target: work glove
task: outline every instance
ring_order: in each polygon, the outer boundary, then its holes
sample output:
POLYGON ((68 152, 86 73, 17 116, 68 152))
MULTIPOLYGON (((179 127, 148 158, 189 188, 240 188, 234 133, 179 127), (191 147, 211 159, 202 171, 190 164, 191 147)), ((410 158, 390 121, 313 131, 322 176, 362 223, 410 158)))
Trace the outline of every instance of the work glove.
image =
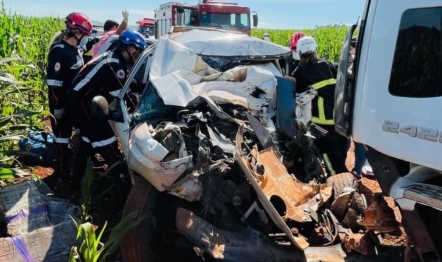
POLYGON ((126 22, 127 24, 129 16, 129 12, 125 9, 123 11, 122 9, 122 14, 124 22, 126 22))
POLYGON ((63 108, 59 109, 55 109, 54 112, 54 116, 56 120, 58 120, 62 118, 65 112, 65 109, 63 108))

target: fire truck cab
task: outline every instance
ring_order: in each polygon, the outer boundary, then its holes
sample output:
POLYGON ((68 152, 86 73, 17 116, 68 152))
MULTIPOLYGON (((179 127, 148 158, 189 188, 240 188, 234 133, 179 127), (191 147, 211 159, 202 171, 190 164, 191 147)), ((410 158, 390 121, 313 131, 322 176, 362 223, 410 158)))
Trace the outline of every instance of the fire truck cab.
MULTIPOLYGON (((251 31, 251 13, 249 7, 241 6, 237 3, 216 2, 208 0, 199 1, 197 5, 186 4, 173 2, 169 2, 161 5, 158 9, 155 10, 155 37, 156 39, 168 33, 173 26, 211 27, 227 30, 235 30, 250 35, 251 31)), ((256 27, 258 22, 258 18, 257 14, 253 14, 252 18, 253 27, 256 27)))
POLYGON ((155 23, 154 19, 150 18, 142 18, 136 22, 138 25, 138 32, 142 34, 144 36, 148 36, 149 38, 153 38, 154 34, 154 29, 155 23))

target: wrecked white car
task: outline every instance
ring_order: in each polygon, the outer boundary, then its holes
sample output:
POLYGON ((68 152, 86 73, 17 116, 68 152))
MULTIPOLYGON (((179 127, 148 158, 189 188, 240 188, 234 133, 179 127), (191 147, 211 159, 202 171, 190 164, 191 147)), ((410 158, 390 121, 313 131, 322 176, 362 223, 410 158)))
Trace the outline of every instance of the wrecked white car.
POLYGON ((308 110, 303 113, 303 106, 308 104, 309 94, 295 97, 295 82, 282 77, 279 60, 291 58, 290 49, 239 33, 210 29, 191 29, 186 32, 178 32, 160 40, 143 53, 129 76, 127 83, 117 99, 108 106, 99 97, 95 101, 103 109, 119 137, 134 183, 126 204, 124 215, 136 211, 143 220, 140 225, 126 235, 121 247, 124 261, 144 261, 167 260, 174 255, 173 260, 184 259, 189 252, 202 258, 229 261, 338 261, 344 259, 345 253, 337 241, 338 233, 343 230, 332 210, 336 212, 341 220, 345 217, 349 202, 355 191, 351 186, 352 176, 344 183, 332 183, 344 177, 338 177, 326 183, 326 175, 308 129, 308 110), (129 113, 124 97, 130 91, 129 82, 144 86, 137 108, 129 113), (297 97, 300 104, 296 107, 297 97))

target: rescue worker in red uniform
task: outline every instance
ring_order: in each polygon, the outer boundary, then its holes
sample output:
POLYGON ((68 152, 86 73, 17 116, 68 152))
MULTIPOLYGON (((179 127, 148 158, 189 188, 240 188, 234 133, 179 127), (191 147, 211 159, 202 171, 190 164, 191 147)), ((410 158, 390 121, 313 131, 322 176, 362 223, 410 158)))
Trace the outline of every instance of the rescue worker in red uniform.
POLYGON ((68 164, 69 155, 69 151, 68 147, 73 127, 73 122, 67 115, 65 109, 68 89, 77 74, 83 66, 83 60, 78 47, 82 39, 90 35, 92 31, 92 24, 89 18, 81 13, 71 13, 65 19, 66 28, 57 36, 53 39, 58 39, 51 43, 48 56, 47 72, 46 83, 48 87, 48 96, 50 113, 52 114, 51 121, 51 125, 54 135, 54 142, 56 162, 54 170, 54 174, 63 177, 68 176, 70 172, 68 164))
POLYGON ((147 45, 142 35, 132 30, 126 29, 119 37, 119 45, 113 50, 105 53, 93 59, 81 69, 71 85, 68 94, 68 110, 69 114, 74 120, 75 126, 79 128, 81 139, 80 151, 76 160, 73 180, 79 180, 84 173, 86 166, 86 158, 98 152, 104 159, 106 164, 110 167, 123 157, 119 149, 116 137, 107 119, 91 116, 91 102, 95 96, 102 96, 106 98, 109 105, 123 87, 126 80, 128 68, 133 66, 141 53, 147 45))
POLYGON ((312 102, 312 123, 318 126, 325 131, 324 137, 318 137, 314 140, 316 146, 323 156, 326 165, 330 175, 348 172, 345 163, 347 148, 347 138, 343 137, 336 133, 334 126, 333 114, 334 104, 334 98, 336 79, 337 74, 335 66, 331 62, 324 59, 318 59, 317 54, 318 47, 316 42, 310 35, 300 38, 297 44, 297 51, 300 56, 300 63, 292 75, 296 80, 296 92, 301 93, 310 88, 317 90, 317 95, 312 102))

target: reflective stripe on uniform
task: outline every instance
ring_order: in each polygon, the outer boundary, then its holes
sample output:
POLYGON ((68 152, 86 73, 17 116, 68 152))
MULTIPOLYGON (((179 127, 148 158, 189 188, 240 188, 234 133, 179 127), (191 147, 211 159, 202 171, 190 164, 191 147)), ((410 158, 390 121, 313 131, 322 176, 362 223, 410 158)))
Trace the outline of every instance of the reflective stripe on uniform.
MULTIPOLYGON (((83 79, 75 86, 74 90, 77 91, 81 90, 90 80, 99 70, 103 65, 110 63, 119 63, 119 60, 115 58, 106 58, 100 62, 86 75, 84 79, 83 79)), ((109 55, 111 55, 110 52, 109 55)))
POLYGON ((61 44, 57 44, 53 46, 49 52, 51 52, 53 49, 58 48, 62 48, 63 49, 64 48, 64 44, 60 43, 61 44))
POLYGON ((336 79, 332 78, 326 80, 324 80, 316 83, 312 85, 311 86, 316 90, 317 90, 329 85, 333 85, 336 84, 336 79))
POLYGON ((91 143, 90 140, 86 137, 82 136, 83 141, 84 141, 91 144, 93 148, 106 146, 116 141, 116 137, 114 136, 108 139, 100 141, 94 142, 91 143))
POLYGON ((56 80, 52 79, 47 79, 46 82, 47 85, 50 86, 55 86, 62 87, 63 85, 63 81, 56 80))
POLYGON ((334 125, 334 120, 332 119, 326 119, 324 105, 324 100, 323 98, 318 96, 318 100, 317 104, 318 110, 318 117, 312 117, 312 122, 317 124, 330 125, 334 125))
POLYGON ((94 142, 91 143, 91 144, 93 148, 106 146, 110 144, 111 144, 116 141, 116 137, 114 136, 110 138, 105 140, 94 142))
POLYGON ((57 138, 54 134, 54 139, 55 143, 58 143, 67 144, 71 141, 70 140, 69 138, 57 138))
POLYGON ((52 49, 57 48, 57 47, 64 48, 64 44, 57 44, 53 46, 52 49))
POLYGON ((118 96, 120 93, 122 89, 118 89, 118 90, 108 92, 114 97, 118 97, 118 96))

